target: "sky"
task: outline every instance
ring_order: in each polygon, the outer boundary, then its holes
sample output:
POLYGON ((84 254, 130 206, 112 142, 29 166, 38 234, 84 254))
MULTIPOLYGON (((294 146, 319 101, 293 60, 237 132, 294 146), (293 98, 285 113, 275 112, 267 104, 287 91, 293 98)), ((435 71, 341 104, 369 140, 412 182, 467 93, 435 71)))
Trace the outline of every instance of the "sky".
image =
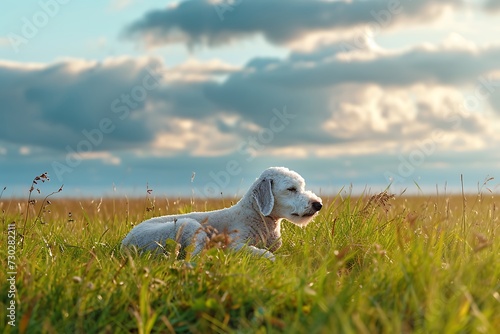
POLYGON ((187 0, 183 1, 133 0, 84 1, 69 0, 1 1, 0 10, 0 188, 6 187, 3 196, 26 196, 34 177, 47 171, 51 181, 40 186, 45 194, 64 185, 63 196, 144 196, 150 188, 156 196, 239 197, 267 166, 285 166, 302 174, 310 189, 326 196, 340 192, 375 193, 390 187, 392 193, 459 193, 462 179, 466 191, 500 192, 500 0, 472 1, 351 0, 347 1, 288 0, 187 0))

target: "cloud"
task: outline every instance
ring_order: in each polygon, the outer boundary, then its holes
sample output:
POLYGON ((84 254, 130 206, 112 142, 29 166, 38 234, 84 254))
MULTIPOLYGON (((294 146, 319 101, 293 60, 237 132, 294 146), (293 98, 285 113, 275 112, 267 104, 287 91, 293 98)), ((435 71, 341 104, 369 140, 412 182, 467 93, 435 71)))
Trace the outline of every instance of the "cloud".
POLYGON ((111 0, 111 4, 110 5, 113 10, 117 11, 122 10, 132 5, 133 1, 134 0, 111 0))
MULTIPOLYGON (((83 151, 82 159, 96 159, 113 164, 123 163, 120 152, 126 151, 139 156, 225 156, 243 149, 245 155, 260 156, 276 152, 283 156, 335 156, 411 148, 414 143, 425 139, 437 129, 448 137, 438 146, 442 149, 461 150, 479 149, 499 139, 493 126, 498 115, 464 110, 467 89, 473 88, 482 77, 499 70, 497 61, 500 51, 498 47, 478 48, 449 44, 421 47, 392 52, 377 48, 350 51, 338 43, 308 52, 293 52, 285 59, 255 58, 242 68, 216 60, 200 61, 192 59, 171 68, 154 58, 111 58, 99 63, 72 59, 50 64, 0 63, 0 101, 5 111, 2 115, 8 122, 0 122, 0 141, 26 147, 35 146, 62 153, 83 151), (285 121, 277 122, 277 113, 286 114, 285 121)), ((496 94, 486 98, 479 96, 487 111, 497 106, 496 94)))
POLYGON ((102 62, 98 62, 70 59, 51 64, 28 64, 9 62, 0 62, 0 100, 2 104, 2 115, 8 121, 0 122, 0 140, 21 144, 31 144, 58 150, 67 150, 68 146, 74 149, 83 141, 94 140, 92 151, 100 151, 110 149, 132 148, 146 146, 156 141, 156 131, 162 131, 159 124, 169 123, 162 121, 170 116, 180 115, 185 118, 200 117, 214 112, 214 107, 204 98, 202 81, 237 71, 238 68, 216 60, 203 62, 191 60, 170 69, 154 58, 110 58, 102 62))
POLYGON ((374 27, 378 30, 387 28, 400 23, 406 24, 427 22, 438 18, 447 8, 461 6, 462 1, 450 0, 436 2, 431 0, 417 1, 387 1, 383 0, 361 1, 277 0, 228 1, 196 0, 189 0, 164 9, 151 11, 142 18, 130 24, 124 32, 126 37, 142 40, 146 45, 153 46, 176 43, 185 43, 192 46, 199 45, 217 46, 227 44, 237 40, 259 34, 264 36, 266 40, 274 44, 287 44, 304 38, 311 34, 326 32, 331 33, 340 30, 367 25, 374 27))
POLYGON ((215 60, 205 61, 189 60, 182 64, 169 68, 154 58, 128 58, 120 57, 98 62, 70 59, 51 64, 28 64, 9 62, 0 62, 0 101, 6 122, 0 122, 0 142, 16 146, 25 154, 30 147, 42 148, 51 154, 58 153, 84 160, 100 160, 119 165, 121 159, 110 152, 130 151, 137 155, 170 156, 177 154, 203 155, 207 156, 222 155, 235 150, 235 146, 242 142, 241 137, 259 129, 251 120, 245 120, 237 113, 226 111, 205 97, 206 86, 217 85, 218 77, 236 72, 240 68, 215 60))
POLYGON ((485 10, 490 11, 496 12, 500 10, 500 0, 488 0, 485 4, 484 6, 485 10))
MULTIPOLYGON (((1 138, 8 141, 45 146, 57 149, 63 149, 68 145, 73 147, 85 138, 84 131, 91 132, 103 126, 114 129, 107 134, 107 140, 97 145, 99 150, 115 146, 137 145, 150 141, 152 137, 144 120, 136 116, 148 107, 143 101, 132 101, 129 108, 121 99, 126 96, 133 99, 135 94, 138 99, 142 100, 149 91, 142 86, 149 74, 147 68, 154 68, 154 61, 124 59, 112 59, 103 63, 74 60, 69 60, 47 65, 41 65, 36 68, 19 64, 13 66, 6 63, 0 64, 0 99, 5 109, 4 115, 9 121, 0 123, 1 138)), ((149 78, 146 83, 153 86, 155 78, 149 78)))
POLYGON ((498 64, 496 60, 500 57, 500 46, 473 50, 458 48, 449 48, 441 46, 427 46, 417 47, 404 51, 388 53, 371 53, 368 49, 364 57, 359 57, 359 52, 349 52, 348 47, 341 43, 334 46, 330 46, 325 50, 320 50, 307 54, 293 53, 289 60, 278 63, 252 66, 255 70, 254 76, 259 76, 259 80, 264 80, 268 82, 278 81, 287 86, 309 86, 322 87, 345 83, 376 83, 389 86, 394 85, 405 85, 417 82, 429 83, 458 84, 467 82, 481 74, 498 69, 498 64))
MULTIPOLYGON (((337 91, 345 98, 333 100, 331 117, 324 122, 322 128, 337 137, 345 138, 350 142, 367 143, 363 145, 354 146, 350 150, 352 154, 365 154, 369 152, 393 150, 409 151, 420 141, 430 141, 441 150, 470 151, 488 146, 491 140, 500 140, 495 129, 483 115, 459 113, 463 102, 463 96, 457 89, 443 86, 417 84, 409 87, 387 89, 376 85, 358 86, 356 90, 350 92, 345 89, 337 91)), ((340 146, 334 149, 339 152, 342 148, 349 150, 348 145, 340 146)))
MULTIPOLYGON (((469 86, 473 86, 482 75, 498 69, 497 59, 500 55, 500 47, 476 49, 446 46, 420 47, 392 53, 366 51, 367 55, 362 57, 350 55, 359 51, 344 52, 339 44, 323 49, 319 49, 309 53, 293 53, 286 59, 256 59, 248 63, 244 70, 233 74, 224 82, 218 85, 207 85, 205 95, 212 103, 242 115, 262 128, 267 127, 272 107, 287 106, 288 111, 297 116, 287 128, 288 136, 277 136, 272 145, 277 148, 304 146, 329 146, 329 152, 355 151, 355 143, 372 140, 374 150, 383 149, 382 141, 393 144, 425 138, 432 129, 440 129, 449 133, 453 132, 473 135, 478 133, 492 134, 491 125, 483 121, 484 115, 472 114, 466 123, 461 114, 471 113, 466 109, 463 91, 469 86)), ((367 145, 358 145, 361 149, 367 145)), ((485 136, 480 142, 485 143, 485 136)))
POLYGON ((0 47, 2 47, 9 46, 10 44, 10 40, 9 42, 8 38, 2 36, 1 38, 0 36, 0 47))
MULTIPOLYGON (((488 77, 483 77, 481 83, 476 86, 476 94, 477 94, 479 88, 483 94, 486 92, 488 95, 486 97, 491 103, 496 112, 500 115, 500 72, 497 76, 493 75, 488 77)), ((475 96, 480 105, 480 102, 484 95, 478 95, 472 94, 473 98, 475 96)))
POLYGON ((202 62, 195 58, 191 58, 186 61, 170 69, 166 69, 163 73, 165 80, 180 82, 200 82, 207 81, 213 78, 220 77, 224 77, 227 75, 241 70, 240 66, 236 66, 225 63, 217 59, 213 59, 208 61, 202 62))

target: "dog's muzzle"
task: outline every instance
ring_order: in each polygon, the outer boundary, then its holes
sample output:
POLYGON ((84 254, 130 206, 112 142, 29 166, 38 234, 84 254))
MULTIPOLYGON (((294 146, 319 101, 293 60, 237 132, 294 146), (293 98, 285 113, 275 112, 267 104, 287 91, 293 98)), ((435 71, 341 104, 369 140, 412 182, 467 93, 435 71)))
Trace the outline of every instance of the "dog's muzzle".
POLYGON ((319 211, 321 210, 322 206, 323 206, 321 202, 314 202, 311 204, 312 210, 309 211, 304 213, 303 215, 299 215, 298 213, 292 213, 292 216, 303 217, 310 217, 314 215, 319 211))

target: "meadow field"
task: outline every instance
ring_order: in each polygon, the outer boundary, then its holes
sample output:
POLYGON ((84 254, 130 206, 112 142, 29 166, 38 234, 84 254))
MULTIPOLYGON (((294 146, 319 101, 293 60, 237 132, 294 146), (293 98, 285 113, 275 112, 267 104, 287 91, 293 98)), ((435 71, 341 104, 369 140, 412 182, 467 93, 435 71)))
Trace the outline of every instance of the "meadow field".
POLYGON ((344 194, 323 198, 324 206, 316 220, 303 229, 286 222, 282 225, 283 245, 277 252, 275 263, 243 253, 225 250, 226 237, 218 236, 211 240, 211 247, 196 257, 177 258, 179 250, 175 242, 167 242, 164 254, 159 256, 131 254, 120 249, 120 242, 133 226, 152 216, 215 209, 230 206, 237 198, 214 200, 160 198, 149 192, 142 198, 77 199, 65 197, 63 191, 45 198, 37 193, 35 184, 29 199, 0 198, 2 233, 0 238, 2 263, 0 309, 1 327, 4 333, 373 333, 498 333, 500 328, 500 196, 494 196, 485 189, 475 194, 438 194, 415 196, 395 195, 386 192, 355 197, 344 194))

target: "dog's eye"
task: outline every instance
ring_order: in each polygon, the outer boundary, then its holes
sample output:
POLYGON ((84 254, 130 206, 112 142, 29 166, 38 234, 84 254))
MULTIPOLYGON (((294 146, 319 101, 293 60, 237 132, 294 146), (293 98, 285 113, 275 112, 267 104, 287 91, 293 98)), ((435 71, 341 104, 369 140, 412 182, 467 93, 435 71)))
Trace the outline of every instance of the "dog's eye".
POLYGON ((297 192, 297 188, 295 187, 289 187, 291 188, 287 188, 288 191, 293 192, 297 192))

